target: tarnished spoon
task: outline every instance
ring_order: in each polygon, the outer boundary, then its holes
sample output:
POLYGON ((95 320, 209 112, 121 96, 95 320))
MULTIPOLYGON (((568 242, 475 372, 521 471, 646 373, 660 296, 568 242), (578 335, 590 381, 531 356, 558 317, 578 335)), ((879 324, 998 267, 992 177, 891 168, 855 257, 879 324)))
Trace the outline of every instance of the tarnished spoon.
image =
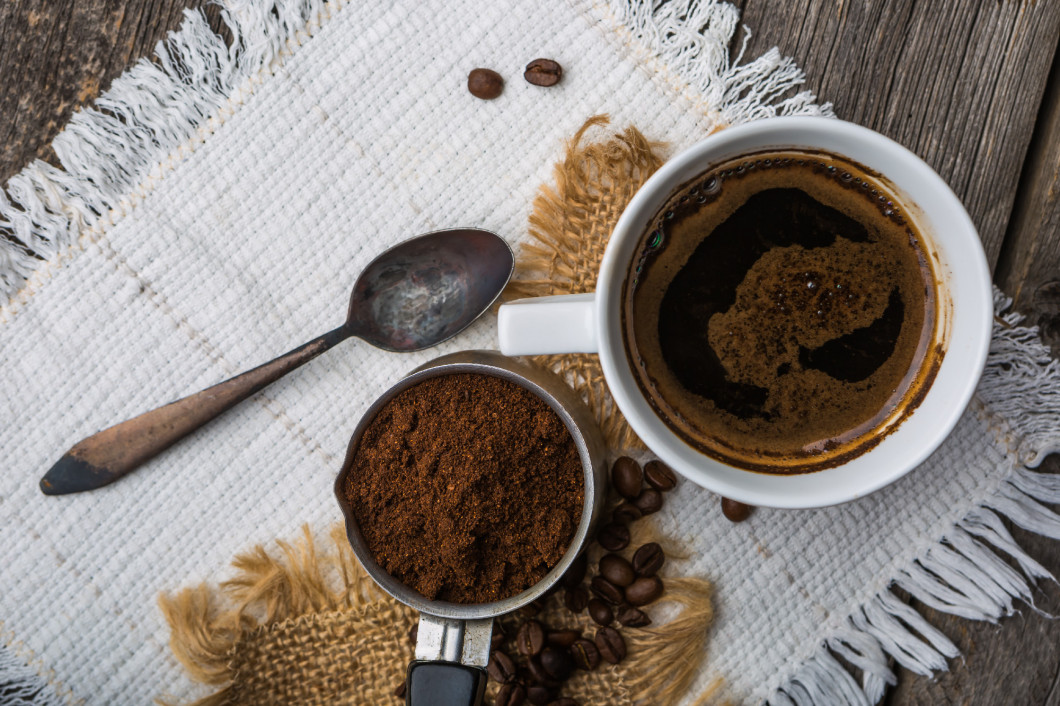
POLYGON ((429 233, 403 242, 381 254, 369 264, 355 283, 345 324, 265 364, 195 394, 96 433, 73 446, 43 477, 39 486, 46 495, 58 495, 92 490, 112 483, 228 409, 347 338, 355 336, 388 351, 416 351, 447 340, 477 319, 496 299, 512 274, 514 263, 512 251, 502 239, 486 230, 456 229, 429 233))

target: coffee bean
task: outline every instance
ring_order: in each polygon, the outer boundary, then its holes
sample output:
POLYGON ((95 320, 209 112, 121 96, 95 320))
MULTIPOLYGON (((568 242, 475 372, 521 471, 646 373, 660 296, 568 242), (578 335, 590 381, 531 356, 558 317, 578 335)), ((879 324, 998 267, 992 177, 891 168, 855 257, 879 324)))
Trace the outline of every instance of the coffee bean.
POLYGON ((624 525, 613 523, 608 523, 603 526, 598 533, 597 538, 597 542, 607 551, 614 552, 622 550, 629 544, 630 538, 629 529, 624 525))
POLYGON ((617 619, 622 626, 631 627, 643 627, 649 625, 651 621, 650 617, 642 611, 631 606, 623 606, 618 612, 617 619))
POLYGON ((665 492, 673 489, 676 485, 677 479, 674 471, 661 461, 654 460, 647 463, 644 468, 645 481, 654 489, 665 492))
POLYGON ((400 699, 404 699, 406 695, 407 687, 406 682, 402 681, 394 691, 392 692, 394 696, 400 699))
POLYGON ((537 620, 529 620, 521 625, 516 635, 516 646, 518 651, 525 656, 533 656, 540 653, 545 643, 545 632, 543 626, 537 620))
POLYGON ((653 542, 642 545, 634 554, 632 560, 632 569, 639 576, 645 577, 654 576, 664 564, 665 560, 665 555, 661 547, 658 543, 653 542))
POLYGON ((529 660, 527 666, 530 674, 531 680, 541 685, 551 688, 560 688, 561 682, 555 679, 546 671, 538 658, 534 657, 529 660))
POLYGON ((612 627, 602 627, 597 630, 594 641, 601 657, 608 662, 612 664, 617 664, 625 658, 626 654, 626 645, 620 633, 612 627))
POLYGON ((575 641, 581 638, 581 631, 570 629, 565 630, 557 630, 549 631, 547 635, 546 641, 549 646, 565 648, 569 648, 575 641))
POLYGON ((547 647, 542 652, 539 659, 542 667, 549 676, 559 681, 564 681, 569 678, 574 668, 574 663, 568 649, 547 647))
POLYGON ((528 701, 536 706, 545 706, 553 701, 555 694, 555 690, 549 688, 542 685, 535 684, 528 687, 526 691, 528 701))
POLYGON ((588 592, 584 586, 575 586, 577 587, 566 589, 564 596, 564 606, 571 612, 576 614, 582 612, 587 606, 589 600, 589 596, 588 592))
POLYGON ((562 68, 560 64, 550 59, 539 58, 532 61, 527 65, 524 74, 525 80, 534 85, 546 87, 552 86, 558 83, 562 77, 562 68))
POLYGON ((747 519, 751 515, 752 506, 722 497, 721 505, 724 516, 732 522, 737 523, 741 522, 747 519))
POLYGON ((644 490, 632 503, 645 515, 652 514, 660 510, 663 504, 662 494, 657 490, 653 488, 649 488, 644 490))
POLYGON ((605 602, 597 598, 594 598, 589 601, 588 608, 589 615, 593 621, 602 626, 610 625, 613 621, 614 617, 611 607, 605 602))
POLYGON ((656 576, 639 578, 625 589, 625 597, 627 602, 631 605, 637 607, 649 604, 657 599, 663 594, 664 588, 662 581, 656 576))
POLYGON ((587 639, 580 639, 572 645, 571 650, 572 657, 576 666, 580 669, 587 671, 592 671, 600 664, 600 654, 594 642, 587 639))
POLYGON ((609 603, 616 605, 622 602, 623 597, 623 593, 621 589, 600 576, 592 578, 591 586, 591 590, 595 595, 609 603))
POLYGON ((476 97, 485 100, 495 99, 502 94, 504 83, 503 78, 496 72, 492 70, 483 68, 476 68, 471 71, 468 76, 467 85, 469 92, 476 97))
POLYGON ((600 560, 598 565, 600 575, 613 584, 619 587, 623 587, 632 583, 635 577, 633 566, 624 558, 617 554, 610 553, 604 555, 600 560))
POLYGON ((611 473, 612 485, 619 494, 630 500, 637 498, 641 491, 643 480, 643 472, 640 465, 633 459, 627 456, 623 456, 616 460, 612 467, 611 473))
POLYGON ((587 556, 584 552, 577 556, 559 582, 563 587, 570 588, 577 586, 584 580, 588 564, 587 556))
POLYGON ((612 516, 613 522, 624 525, 627 525, 641 518, 643 514, 636 506, 627 502, 620 505, 613 511, 612 516))
POLYGON ((497 693, 495 701, 496 706, 520 706, 526 701, 526 689, 521 683, 514 681, 503 684, 497 693))
POLYGON ((529 619, 539 614, 544 609, 545 601, 544 597, 540 597, 535 599, 530 603, 521 607, 518 611, 518 614, 522 617, 529 619))
POLYGON ((408 639, 411 644, 415 646, 418 636, 418 622, 413 624, 408 633, 408 639))
POLYGON ((487 672, 490 678, 499 683, 510 681, 515 678, 517 673, 514 661, 504 652, 500 650, 495 650, 491 654, 487 667, 487 672))

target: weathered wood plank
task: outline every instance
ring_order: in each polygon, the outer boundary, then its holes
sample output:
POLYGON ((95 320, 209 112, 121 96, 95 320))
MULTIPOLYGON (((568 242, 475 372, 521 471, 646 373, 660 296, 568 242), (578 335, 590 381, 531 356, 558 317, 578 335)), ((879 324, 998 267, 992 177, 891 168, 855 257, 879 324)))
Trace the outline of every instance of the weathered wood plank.
POLYGON ((1030 147, 1020 186, 1020 190, 995 278, 999 286, 1014 299, 1016 307, 1027 314, 1029 322, 1038 324, 1044 340, 1052 346, 1054 355, 1060 357, 1060 55, 1058 53, 1040 111, 1035 135, 1030 147))
POLYGON ((151 54, 155 44, 169 31, 179 27, 184 8, 203 6, 215 31, 222 26, 217 5, 206 6, 206 0, 5 0, 0 5, 0 184, 4 183, 35 156, 55 162, 49 143, 75 110, 89 103, 118 75, 137 59, 151 54))
POLYGON ((744 0, 743 21, 754 30, 747 53, 751 57, 775 45, 795 59, 808 75, 808 84, 822 100, 833 101, 838 116, 876 129, 917 152, 943 176, 966 205, 978 227, 991 264, 998 258, 1040 101, 1060 33, 1060 2, 997 2, 953 0, 930 2, 907 0, 848 0, 844 2, 816 2, 812 0, 744 0))

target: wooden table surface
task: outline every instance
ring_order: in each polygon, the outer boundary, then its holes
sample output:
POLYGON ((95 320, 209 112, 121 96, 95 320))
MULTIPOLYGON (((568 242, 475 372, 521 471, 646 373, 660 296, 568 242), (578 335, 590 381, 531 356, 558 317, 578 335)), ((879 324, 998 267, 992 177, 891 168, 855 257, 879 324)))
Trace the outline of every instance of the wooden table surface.
MULTIPOLYGON (((946 179, 967 207, 978 228, 997 283, 1041 329, 1056 355, 1060 348, 1060 0, 739 0, 744 22, 753 30, 745 56, 752 57, 775 45, 798 62, 820 99, 834 102, 836 115, 883 132, 918 153, 946 179)), ((203 6, 203 0, 3 0, 0 4, 0 183, 4 183, 33 157, 54 161, 49 142, 77 108, 89 104, 132 62, 150 54, 156 42, 179 25, 183 8, 203 6)), ((1060 624, 1027 608, 995 625, 958 619, 917 606, 961 648, 963 656, 934 681, 903 671, 884 701, 888 704, 1060 704, 1060 624)), ((1015 537, 1033 556, 1060 577, 1060 543, 1014 529, 1015 537)), ((1060 615, 1060 589, 1046 584, 1037 595, 1038 608, 1060 615)), ((205 8, 213 28, 222 29, 216 6, 205 8)), ((1044 467, 1060 471, 1060 459, 1051 456, 1044 467)))

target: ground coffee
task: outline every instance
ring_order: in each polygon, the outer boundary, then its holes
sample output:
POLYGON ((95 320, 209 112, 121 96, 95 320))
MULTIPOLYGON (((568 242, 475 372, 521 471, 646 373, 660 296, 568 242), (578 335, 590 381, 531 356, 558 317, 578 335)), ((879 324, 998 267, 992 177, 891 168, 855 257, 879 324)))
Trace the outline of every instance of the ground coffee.
POLYGON ((515 595, 541 580, 562 558, 581 519, 584 491, 582 466, 575 443, 563 422, 544 401, 520 386, 501 378, 480 374, 456 374, 428 379, 400 393, 379 411, 363 435, 344 488, 370 552, 383 569, 427 598, 465 604, 495 601, 515 595))

